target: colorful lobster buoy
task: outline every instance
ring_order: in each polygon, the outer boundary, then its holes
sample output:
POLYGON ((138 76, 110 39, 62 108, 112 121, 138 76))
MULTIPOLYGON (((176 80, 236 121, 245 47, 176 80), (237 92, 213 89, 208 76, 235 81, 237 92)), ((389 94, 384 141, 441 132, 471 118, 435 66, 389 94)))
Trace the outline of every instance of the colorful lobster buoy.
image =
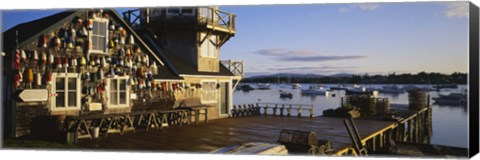
POLYGON ((17 49, 15 52, 15 69, 20 69, 20 62, 21 58, 20 51, 17 49))
POLYGON ((91 31, 92 29, 93 31, 93 20, 89 19, 87 22, 87 29, 91 31))

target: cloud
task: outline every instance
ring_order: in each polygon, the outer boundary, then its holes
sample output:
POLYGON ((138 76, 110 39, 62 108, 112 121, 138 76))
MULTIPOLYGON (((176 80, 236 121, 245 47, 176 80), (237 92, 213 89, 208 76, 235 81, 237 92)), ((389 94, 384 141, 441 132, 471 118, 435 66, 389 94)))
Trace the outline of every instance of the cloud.
POLYGON ((258 50, 254 52, 254 53, 271 56, 282 56, 299 55, 310 55, 315 54, 314 52, 305 50, 295 50, 277 49, 261 49, 263 50, 258 50))
POLYGON ((364 3, 360 4, 354 4, 347 7, 342 7, 337 10, 341 13, 347 13, 352 11, 356 9, 360 9, 362 11, 372 11, 377 9, 381 7, 381 5, 380 4, 372 3, 364 3))
POLYGON ((468 2, 448 2, 444 3, 446 7, 444 12, 445 16, 449 17, 450 18, 464 18, 468 17, 469 13, 469 7, 468 2))
POLYGON ((359 59, 366 58, 366 56, 358 55, 337 56, 335 55, 321 55, 318 53, 313 51, 307 50, 297 50, 277 49, 263 49, 255 51, 252 53, 269 56, 274 56, 276 60, 285 61, 296 61, 309 62, 330 61, 346 60, 353 59, 359 59))
POLYGON ((321 56, 315 56, 297 57, 291 57, 279 58, 280 60, 287 61, 331 61, 340 60, 357 59, 366 58, 366 56, 352 55, 354 56, 325 56, 319 55, 321 56))

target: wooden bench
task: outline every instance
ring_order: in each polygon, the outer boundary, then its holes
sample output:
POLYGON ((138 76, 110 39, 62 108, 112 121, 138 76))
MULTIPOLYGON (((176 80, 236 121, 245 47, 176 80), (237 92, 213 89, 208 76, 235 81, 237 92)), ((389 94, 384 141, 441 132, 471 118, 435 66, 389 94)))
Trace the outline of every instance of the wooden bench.
POLYGON ((76 139, 88 138, 92 139, 93 136, 89 129, 92 127, 99 127, 100 130, 99 133, 106 137, 110 133, 118 133, 122 134, 126 131, 131 131, 135 132, 135 127, 128 113, 122 114, 95 114, 72 116, 67 116, 65 120, 65 128, 68 134, 74 134, 75 139, 72 141, 76 141, 76 139))

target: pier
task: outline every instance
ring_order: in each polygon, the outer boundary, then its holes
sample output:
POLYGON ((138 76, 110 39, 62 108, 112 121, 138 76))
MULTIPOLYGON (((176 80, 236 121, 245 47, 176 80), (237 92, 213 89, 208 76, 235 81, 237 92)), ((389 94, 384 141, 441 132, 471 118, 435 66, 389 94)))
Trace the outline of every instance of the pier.
MULTIPOLYGON (((233 115, 229 118, 217 119, 209 121, 208 124, 203 123, 200 125, 184 125, 182 126, 174 125, 164 129, 153 129, 146 131, 137 131, 134 133, 126 133, 122 135, 114 134, 109 135, 108 138, 90 139, 82 139, 78 141, 78 145, 88 148, 94 148, 110 150, 126 150, 174 152, 197 152, 202 153, 209 152, 222 147, 249 142, 260 142, 275 143, 278 139, 281 129, 312 131, 316 133, 319 139, 331 141, 335 151, 334 155, 340 156, 345 155, 351 155, 355 156, 359 155, 354 147, 347 131, 344 125, 345 118, 327 117, 316 117, 310 116, 313 111, 313 107, 307 105, 279 104, 273 104, 263 103, 261 104, 255 104, 237 105, 232 111, 233 115), (292 109, 298 114, 291 114, 292 109)), ((398 142, 421 143, 428 143, 431 132, 431 108, 424 108, 416 111, 408 110, 408 105, 392 105, 391 108, 403 108, 406 110, 399 110, 399 115, 403 118, 399 121, 385 121, 373 119, 359 118, 354 120, 356 126, 362 142, 361 146, 365 148, 369 154, 381 154, 386 152, 391 146, 393 141, 398 142)))

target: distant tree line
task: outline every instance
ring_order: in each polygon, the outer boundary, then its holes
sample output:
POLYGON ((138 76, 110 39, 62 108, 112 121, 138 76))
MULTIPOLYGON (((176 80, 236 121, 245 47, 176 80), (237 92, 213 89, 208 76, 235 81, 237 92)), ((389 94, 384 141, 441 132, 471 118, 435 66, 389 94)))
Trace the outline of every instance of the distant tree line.
POLYGON ((281 76, 283 77, 271 76, 266 76, 246 78, 242 80, 242 82, 249 83, 277 83, 280 78, 282 82, 288 82, 287 79, 292 83, 315 83, 338 84, 466 84, 468 78, 466 73, 461 73, 457 72, 450 74, 432 73, 420 72, 416 74, 407 73, 399 74, 394 73, 386 75, 370 75, 366 74, 362 75, 355 75, 338 77, 334 76, 303 76, 289 77, 281 76))

